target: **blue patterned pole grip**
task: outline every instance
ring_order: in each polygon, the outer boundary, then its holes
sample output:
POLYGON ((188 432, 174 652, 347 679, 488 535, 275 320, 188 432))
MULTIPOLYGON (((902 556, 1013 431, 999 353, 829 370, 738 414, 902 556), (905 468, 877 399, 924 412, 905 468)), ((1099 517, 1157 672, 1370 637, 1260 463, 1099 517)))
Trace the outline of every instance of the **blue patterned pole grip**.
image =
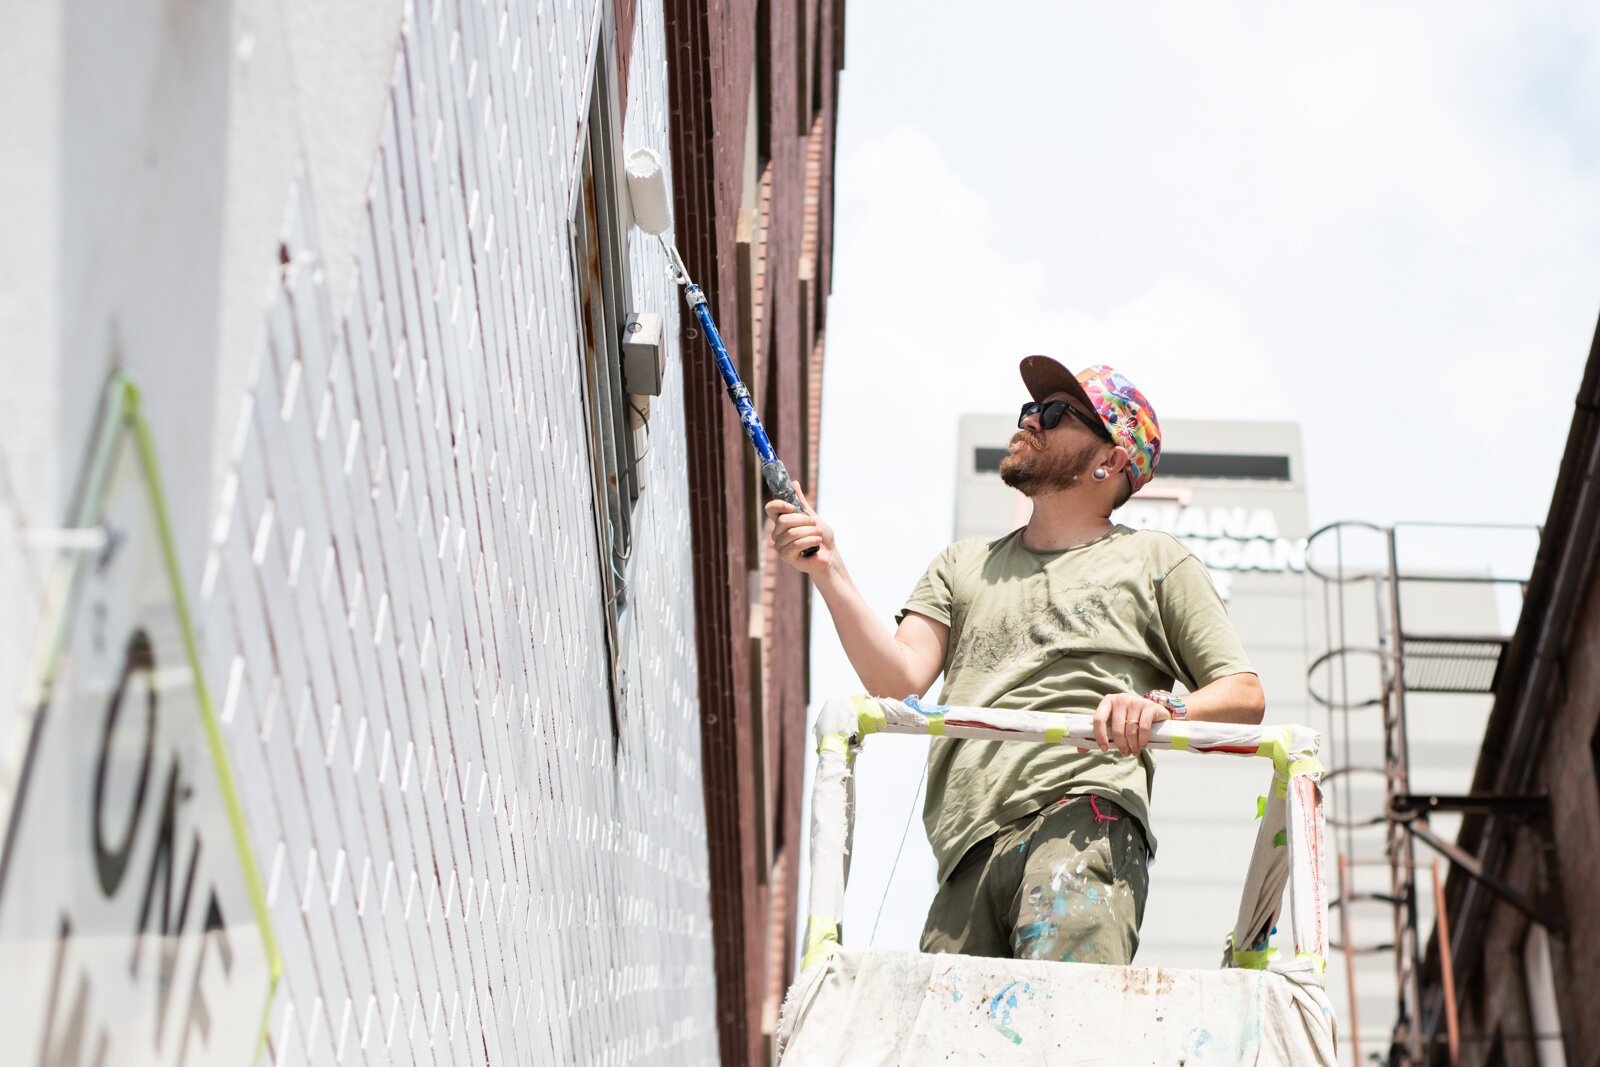
POLYGON ((690 284, 685 291, 685 297, 701 326, 716 358, 717 367, 725 383, 729 397, 738 411, 741 422, 764 467, 778 460, 750 398, 750 392, 741 380, 709 311, 707 299, 698 285, 690 284))

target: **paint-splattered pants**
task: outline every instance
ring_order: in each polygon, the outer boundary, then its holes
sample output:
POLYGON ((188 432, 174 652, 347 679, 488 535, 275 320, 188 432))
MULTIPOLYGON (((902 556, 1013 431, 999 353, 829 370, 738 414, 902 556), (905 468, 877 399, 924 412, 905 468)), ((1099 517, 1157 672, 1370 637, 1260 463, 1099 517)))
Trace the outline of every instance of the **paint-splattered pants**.
POLYGON ((1136 951, 1148 885, 1148 848, 1139 823, 1115 804, 1103 798, 1077 795, 1009 824, 968 851, 935 896, 921 940, 923 952, 1127 965, 1136 951))

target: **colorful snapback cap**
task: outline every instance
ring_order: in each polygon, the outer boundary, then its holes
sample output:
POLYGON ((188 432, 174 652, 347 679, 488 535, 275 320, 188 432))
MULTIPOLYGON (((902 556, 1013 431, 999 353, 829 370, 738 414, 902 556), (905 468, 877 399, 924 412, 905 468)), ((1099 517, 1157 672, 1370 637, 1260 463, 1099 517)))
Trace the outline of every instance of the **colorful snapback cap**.
POLYGON ((1041 354, 1022 359, 1020 370, 1025 384, 1036 401, 1055 392, 1066 392, 1077 397, 1098 413, 1116 443, 1127 451, 1129 458, 1127 476, 1135 492, 1153 478, 1160 454, 1161 433, 1156 413, 1144 395, 1123 375, 1106 365, 1092 365, 1075 376, 1057 361, 1041 354))

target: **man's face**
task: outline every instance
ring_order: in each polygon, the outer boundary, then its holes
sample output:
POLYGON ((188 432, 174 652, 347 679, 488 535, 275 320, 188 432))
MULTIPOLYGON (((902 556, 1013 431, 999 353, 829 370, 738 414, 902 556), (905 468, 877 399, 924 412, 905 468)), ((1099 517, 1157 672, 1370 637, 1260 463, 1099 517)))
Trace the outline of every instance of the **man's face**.
MULTIPOLYGON (((1004 483, 1030 497, 1046 492, 1065 489, 1079 482, 1092 466, 1103 443, 1081 420, 1066 412, 1054 428, 1044 430, 1037 415, 1029 416, 1010 441, 1008 454, 1001 462, 999 472, 1004 483)), ((1060 401, 1078 410, 1083 410, 1080 402, 1067 393, 1057 392, 1044 398, 1045 402, 1060 401)))

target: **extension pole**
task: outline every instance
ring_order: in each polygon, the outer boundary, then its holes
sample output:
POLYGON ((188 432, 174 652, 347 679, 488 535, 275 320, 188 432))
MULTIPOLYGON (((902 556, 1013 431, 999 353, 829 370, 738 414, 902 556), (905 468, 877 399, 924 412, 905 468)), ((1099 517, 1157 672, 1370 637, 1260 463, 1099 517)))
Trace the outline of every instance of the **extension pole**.
MULTIPOLYGON (((711 315, 705 293, 690 277, 674 245, 662 235, 658 235, 671 261, 676 279, 684 288, 685 300, 696 318, 713 352, 718 370, 724 381, 729 399, 737 410, 747 436, 759 457, 763 481, 772 495, 800 511, 805 510, 798 497, 786 468, 777 456, 752 402, 749 389, 741 380, 711 315)), ((816 555, 817 547, 803 550, 802 557, 816 555)))
POLYGON ((749 389, 740 378, 709 311, 708 301, 702 289, 691 281, 685 285, 685 299, 698 321, 715 356, 717 367, 723 379, 730 399, 739 413, 740 420, 752 445, 760 458, 763 479, 774 496, 798 508, 800 504, 786 469, 777 456, 754 408, 749 389))
MULTIPOLYGON (((684 287, 685 300, 698 321, 714 353, 718 370, 747 435, 760 460, 762 478, 771 494, 799 511, 805 511, 786 469, 777 456, 757 414, 748 389, 741 380, 711 315, 705 293, 692 280, 673 241, 666 236, 672 225, 671 199, 661 158, 650 148, 641 148, 630 155, 625 169, 635 225, 643 232, 657 237, 670 264, 673 283, 684 287)), ((801 556, 814 556, 819 548, 813 547, 802 551, 801 556)))

